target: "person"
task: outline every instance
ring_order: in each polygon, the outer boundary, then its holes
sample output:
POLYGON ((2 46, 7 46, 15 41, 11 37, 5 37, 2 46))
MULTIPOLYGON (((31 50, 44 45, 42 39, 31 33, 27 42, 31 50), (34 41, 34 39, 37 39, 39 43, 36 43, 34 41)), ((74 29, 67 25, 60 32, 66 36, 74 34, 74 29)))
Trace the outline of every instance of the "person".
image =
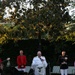
POLYGON ((0 57, 0 73, 3 75, 4 71, 3 73, 4 69, 4 66, 5 68, 4 63, 8 63, 6 62, 10 61, 10 58, 8 58, 4 60, 3 61, 0 57))
POLYGON ((0 57, 0 73, 2 73, 3 69, 2 59, 0 57))
POLYGON ((18 71, 22 71, 25 72, 25 68, 27 63, 26 55, 23 54, 23 50, 20 50, 20 54, 21 55, 17 56, 17 61, 18 69, 17 67, 18 71))
POLYGON ((43 56, 42 55, 41 51, 38 51, 37 54, 37 56, 33 58, 31 68, 32 69, 34 70, 34 75, 46 75, 46 69, 47 65, 46 58, 43 56))
POLYGON ((6 61, 8 63, 9 60, 10 62, 10 58, 8 58, 4 60, 3 61, 0 57, 0 69, 3 70, 3 66, 5 65, 3 65, 6 61))
POLYGON ((59 59, 60 69, 61 75, 67 75, 68 65, 68 56, 66 55, 66 51, 62 51, 60 57, 59 55, 59 59))

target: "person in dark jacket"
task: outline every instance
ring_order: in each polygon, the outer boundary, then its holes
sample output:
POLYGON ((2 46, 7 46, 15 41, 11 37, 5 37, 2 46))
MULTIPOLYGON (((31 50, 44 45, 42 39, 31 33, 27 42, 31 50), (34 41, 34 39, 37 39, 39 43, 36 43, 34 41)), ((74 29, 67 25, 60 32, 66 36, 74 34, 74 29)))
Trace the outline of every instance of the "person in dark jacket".
POLYGON ((66 55, 66 51, 62 51, 60 57, 59 55, 59 59, 60 69, 61 75, 67 75, 68 65, 68 56, 66 55))

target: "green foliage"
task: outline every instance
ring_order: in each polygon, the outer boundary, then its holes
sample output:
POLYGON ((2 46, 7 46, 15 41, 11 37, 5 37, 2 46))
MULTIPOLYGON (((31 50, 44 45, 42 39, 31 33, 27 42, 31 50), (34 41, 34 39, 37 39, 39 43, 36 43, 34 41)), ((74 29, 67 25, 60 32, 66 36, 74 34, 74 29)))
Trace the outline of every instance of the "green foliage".
MULTIPOLYGON (((62 14, 65 12, 61 10, 61 7, 65 7, 68 5, 62 1, 57 0, 59 1, 51 0, 45 1, 39 0, 41 1, 37 0, 38 1, 34 0, 32 1, 29 3, 35 7, 32 9, 30 9, 30 8, 26 10, 27 9, 23 8, 20 10, 19 9, 20 7, 18 2, 16 2, 17 4, 18 5, 13 7, 15 7, 15 11, 9 14, 13 15, 9 18, 3 19, 4 9, 1 8, 0 18, 3 23, 3 21, 5 22, 12 23, 14 24, 7 25, 3 24, 3 27, 1 24, 0 30, 1 38, 5 36, 5 39, 3 41, 8 39, 12 39, 16 41, 18 40, 27 39, 34 39, 39 37, 40 34, 41 36, 41 38, 46 39, 50 41, 54 41, 54 40, 56 41, 62 39, 75 41, 74 36, 75 38, 75 31, 71 32, 70 31, 66 31, 65 23, 66 24, 67 22, 67 25, 69 20, 67 19, 70 18, 68 14, 67 17, 65 14, 65 17, 62 17, 62 14), (24 12, 25 11, 22 16, 18 13, 17 14, 18 10, 21 14, 23 9, 24 12), (61 4, 63 6, 60 6, 60 2, 61 4)), ((8 6, 11 10, 11 6, 9 5, 8 6)))

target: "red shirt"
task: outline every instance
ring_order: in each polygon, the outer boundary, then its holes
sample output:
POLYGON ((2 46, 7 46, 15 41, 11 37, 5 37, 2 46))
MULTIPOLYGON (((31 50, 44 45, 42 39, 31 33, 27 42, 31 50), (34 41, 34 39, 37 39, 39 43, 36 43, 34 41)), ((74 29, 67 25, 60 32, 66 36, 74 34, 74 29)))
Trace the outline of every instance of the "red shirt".
POLYGON ((2 59, 0 57, 0 65, 2 63, 2 59))
POLYGON ((25 68, 27 61, 26 56, 24 55, 21 56, 20 54, 17 58, 17 62, 18 68, 24 68, 25 68), (22 66, 23 66, 24 67, 22 67, 22 66))

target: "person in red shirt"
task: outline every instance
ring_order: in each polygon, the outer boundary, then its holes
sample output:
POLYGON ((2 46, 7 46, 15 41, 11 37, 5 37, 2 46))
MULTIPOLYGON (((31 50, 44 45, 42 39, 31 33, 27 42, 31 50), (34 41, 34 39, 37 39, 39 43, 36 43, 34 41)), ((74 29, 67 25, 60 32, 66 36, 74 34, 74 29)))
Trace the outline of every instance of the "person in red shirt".
POLYGON ((17 60, 18 70, 20 71, 24 70, 22 71, 25 71, 25 69, 27 62, 26 56, 23 54, 23 50, 20 50, 20 54, 21 55, 17 56, 17 60))
POLYGON ((0 57, 0 70, 4 70, 3 69, 2 59, 0 57))

